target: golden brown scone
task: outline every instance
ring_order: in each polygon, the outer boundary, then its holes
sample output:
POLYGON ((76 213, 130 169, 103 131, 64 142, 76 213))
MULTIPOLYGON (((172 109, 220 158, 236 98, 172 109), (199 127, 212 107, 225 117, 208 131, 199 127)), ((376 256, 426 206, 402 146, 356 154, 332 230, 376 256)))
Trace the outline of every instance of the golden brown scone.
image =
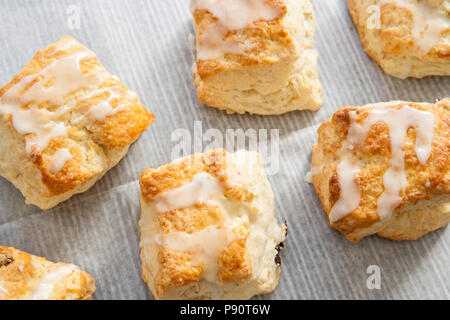
POLYGON ((118 79, 107 72, 97 59, 94 53, 70 37, 66 36, 37 53, 34 57, 10 83, 0 89, 0 174, 14 184, 25 195, 26 203, 36 205, 43 209, 48 209, 78 193, 86 191, 125 155, 129 147, 154 120, 154 116, 148 112, 140 102, 135 94, 125 87, 118 79))
POLYGON ((191 7, 197 39, 197 60, 194 67, 194 80, 197 90, 199 101, 209 106, 225 110, 230 113, 246 113, 268 115, 280 114, 296 110, 318 110, 322 104, 322 91, 317 69, 317 53, 314 47, 315 18, 312 3, 308 0, 225 0, 220 1, 202 0, 192 0, 191 7))
POLYGON ((414 240, 434 230, 445 227, 450 221, 450 99, 446 98, 434 104, 403 102, 396 101, 360 107, 350 106, 337 111, 330 120, 325 121, 318 130, 319 139, 312 152, 312 181, 330 225, 340 231, 352 242, 357 242, 363 237, 374 234, 393 240, 414 240))
POLYGON ((362 43, 366 51, 383 69, 388 74, 403 79, 409 77, 420 78, 433 75, 450 75, 450 6, 448 0, 348 0, 348 7, 354 22, 358 29, 362 43))
POLYGON ((72 264, 62 263, 55 263, 48 261, 44 258, 32 255, 18 250, 14 248, 0 246, 0 300, 90 300, 95 291, 95 282, 92 276, 72 264))
POLYGON ((260 157, 257 152, 238 151, 237 153, 227 153, 223 148, 183 158, 156 169, 148 169, 143 172, 140 182, 142 215, 140 216, 142 275, 156 299, 248 299, 255 295, 265 294, 274 290, 278 282, 280 271, 280 258, 277 252, 282 248, 287 228, 278 225, 274 213, 274 196, 269 182, 266 177, 260 157))

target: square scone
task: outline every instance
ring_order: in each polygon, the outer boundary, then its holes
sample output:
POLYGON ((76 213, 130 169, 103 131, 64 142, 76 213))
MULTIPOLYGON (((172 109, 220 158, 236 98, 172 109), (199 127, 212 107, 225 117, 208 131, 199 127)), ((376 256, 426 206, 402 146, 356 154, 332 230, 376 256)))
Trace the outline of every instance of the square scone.
POLYGON ((66 263, 54 263, 49 261, 44 258, 32 255, 18 250, 14 248, 0 246, 0 300, 90 300, 95 291, 95 282, 92 276, 74 265, 66 263))
POLYGON ((317 63, 318 55, 314 47, 315 18, 312 3, 308 0, 191 0, 191 6, 196 34, 196 44, 197 60, 194 66, 194 78, 199 101, 206 105, 224 110, 230 113, 245 113, 265 115, 275 115, 297 110, 318 110, 322 104, 322 90, 318 76, 317 63))
POLYGON ((140 221, 141 243, 142 276, 156 299, 248 299, 255 295, 265 294, 274 290, 279 280, 281 259, 278 254, 284 243, 287 228, 278 224, 274 215, 274 196, 258 153, 243 151, 228 153, 221 148, 183 158, 156 169, 148 169, 143 172, 140 182, 141 192, 141 217, 140 221))
POLYGON ((0 89, 0 175, 12 182, 24 195, 27 204, 33 204, 43 209, 48 209, 78 193, 86 191, 123 157, 127 152, 129 147, 154 120, 154 116, 147 111, 135 94, 124 86, 116 77, 109 74, 97 59, 95 54, 71 37, 65 36, 55 43, 36 53, 34 57, 10 83, 0 89))
POLYGON ((346 107, 337 111, 330 120, 325 121, 318 130, 318 144, 313 146, 311 175, 313 184, 320 199, 329 224, 341 232, 352 242, 358 242, 361 238, 374 234, 393 240, 414 240, 434 230, 445 227, 450 221, 450 99, 446 98, 435 103, 417 103, 396 101, 369 105, 360 107, 354 106, 346 107))
POLYGON ((444 0, 348 0, 348 7, 354 22, 358 29, 361 40, 366 52, 378 63, 387 74, 403 79, 410 77, 422 78, 426 76, 437 75, 446 76, 450 75, 450 7, 448 1, 444 0))

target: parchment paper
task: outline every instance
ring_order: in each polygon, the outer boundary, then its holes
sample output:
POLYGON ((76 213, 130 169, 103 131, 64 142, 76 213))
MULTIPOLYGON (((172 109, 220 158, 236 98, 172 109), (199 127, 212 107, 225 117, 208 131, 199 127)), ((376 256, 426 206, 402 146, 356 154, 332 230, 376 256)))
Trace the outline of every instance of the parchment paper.
POLYGON ((317 21, 316 44, 320 57, 319 64, 325 104, 318 112, 297 112, 272 117, 233 115, 202 106, 197 100, 191 74, 193 60, 189 38, 193 31, 187 0, 77 0, 65 1, 0 0, 0 84, 5 85, 39 49, 67 34, 72 35, 95 52, 107 69, 138 94, 141 100, 157 117, 156 121, 131 148, 127 156, 91 189, 46 212, 25 204, 22 195, 6 179, 0 178, 0 244, 14 247, 52 260, 75 263, 95 277, 97 285, 96 299, 152 299, 151 295, 141 277, 138 240, 139 198, 138 180, 143 169, 163 165, 171 160, 171 150, 176 143, 170 139, 175 129, 184 128, 193 134, 195 121, 201 120, 203 129, 215 128, 223 132, 227 129, 279 129, 280 153, 280 170, 269 177, 275 193, 277 218, 288 221, 289 233, 286 249, 283 253, 281 280, 275 292, 260 299, 449 299, 450 230, 436 231, 417 241, 396 243, 375 237, 367 238, 354 245, 328 226, 312 186, 304 180, 310 165, 311 147, 317 138, 316 131, 319 124, 331 116, 339 107, 391 100, 430 101, 449 95, 450 78, 432 77, 420 80, 398 80, 386 75, 364 52, 343 0, 313 0, 317 21), (381 289, 370 290, 367 286, 367 267, 377 265, 381 271, 381 289), (74 27, 73 13, 80 12, 79 29, 74 27))

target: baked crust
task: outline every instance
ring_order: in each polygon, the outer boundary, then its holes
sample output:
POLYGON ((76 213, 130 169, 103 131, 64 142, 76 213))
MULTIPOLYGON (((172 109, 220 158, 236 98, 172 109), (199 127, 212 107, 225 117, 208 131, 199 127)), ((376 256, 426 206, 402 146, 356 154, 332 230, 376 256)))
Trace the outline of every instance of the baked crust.
MULTIPOLYGON (((317 53, 314 47, 314 36, 315 20, 312 5, 309 0, 263 0, 270 8, 279 9, 279 15, 273 20, 258 20, 253 22, 252 26, 236 30, 228 30, 222 41, 233 40, 241 44, 250 43, 245 52, 225 52, 222 57, 196 61, 194 69, 194 80, 197 90, 199 101, 209 106, 225 110, 229 113, 246 113, 268 115, 285 113, 290 111, 307 109, 316 110, 322 105, 322 89, 318 78, 317 63, 317 53)), ((197 51, 199 47, 198 40, 208 29, 211 25, 220 20, 209 11, 204 9, 198 9, 193 12, 194 23, 197 39, 197 51)))
MULTIPOLYGON (((94 88, 79 87, 65 96, 57 97, 61 100, 57 103, 43 102, 36 106, 34 102, 22 104, 22 108, 37 107, 39 112, 47 111, 58 125, 64 125, 67 131, 66 136, 53 136, 45 147, 41 148, 37 145, 32 145, 29 152, 26 151, 26 142, 34 133, 21 133, 15 128, 12 114, 0 112, 0 133, 3 138, 0 144, 0 174, 13 183, 24 195, 27 203, 36 205, 43 209, 48 209, 76 194, 87 190, 125 155, 130 144, 134 142, 154 119, 153 115, 149 113, 135 96, 116 78, 107 73, 93 53, 92 56, 79 62, 80 71, 86 76, 102 74, 103 78, 100 85, 94 88), (50 170, 52 160, 59 149, 65 149, 72 155, 57 172, 50 170), (112 111, 102 119, 92 119, 87 116, 94 106, 98 106, 108 102, 112 111), (110 98, 112 90, 118 92, 116 97, 110 98)), ((53 87, 58 79, 52 78, 47 84, 39 73, 58 61, 62 61, 77 53, 91 52, 73 38, 66 36, 36 53, 33 59, 6 85, 0 89, 0 110, 10 101, 20 104, 21 98, 34 87, 41 85, 42 90, 53 87), (11 89, 36 76, 22 91, 6 98, 11 89)))
POLYGON ((264 174, 261 161, 257 153, 247 153, 243 151, 233 154, 227 153, 221 148, 181 159, 156 169, 148 169, 143 172, 140 182, 142 215, 140 219, 142 275, 156 299, 248 299, 254 295, 267 293, 273 291, 278 281, 280 269, 276 266, 277 246, 284 240, 285 230, 279 227, 274 216, 273 194, 269 183, 264 174), (192 253, 164 247, 161 244, 147 241, 160 234, 167 235, 179 232, 194 235, 213 227, 224 230, 229 224, 233 222, 233 232, 235 239, 224 246, 224 250, 217 253, 217 271, 210 280, 205 278, 205 264, 195 262, 192 253), (168 211, 157 211, 154 200, 162 194, 190 184, 198 173, 207 173, 216 179, 223 189, 223 199, 217 203, 204 202, 168 211), (238 157, 248 160, 242 168, 237 163, 238 157), (249 162, 253 171, 250 175, 244 168, 249 162), (259 224, 266 229, 255 229, 259 224), (235 208, 230 213, 229 207, 235 208))
MULTIPOLYGON (((216 59, 200 60, 196 62, 198 77, 205 78, 223 71, 231 71, 239 69, 246 66, 252 66, 260 64, 273 64, 280 60, 287 59, 292 59, 292 55, 296 54, 293 39, 288 33, 286 28, 282 24, 283 18, 286 16, 287 8, 283 0, 272 0, 267 1, 268 7, 281 9, 279 17, 269 21, 260 20, 254 23, 255 28, 246 28, 239 30, 230 30, 224 38, 228 38, 238 36, 242 41, 251 39, 254 45, 249 52, 243 54, 225 53, 224 57, 216 59)), ((202 9, 193 11, 194 24, 197 35, 203 34, 208 27, 219 19, 207 10, 202 9)))
POLYGON ((400 3, 377 0, 348 0, 348 8, 358 31, 365 50, 382 68, 388 74, 403 79, 410 77, 422 78, 428 76, 435 75, 450 76, 450 9, 444 0, 425 0, 421 1, 411 0, 404 6, 400 3), (438 14, 447 19, 448 27, 441 33, 439 38, 431 47, 429 51, 420 50, 420 41, 418 37, 414 35, 414 14, 413 6, 420 4, 415 14, 421 14, 422 8, 429 8, 434 14, 438 14), (413 5, 408 8, 408 3, 413 5))
POLYGON ((416 130, 412 127, 408 129, 403 149, 407 185, 400 204, 396 207, 393 216, 386 220, 381 220, 377 212, 377 203, 384 191, 383 176, 391 164, 391 142, 388 126, 382 122, 378 122, 371 126, 366 138, 354 153, 352 158, 361 170, 356 179, 358 185, 361 190, 361 199, 357 208, 350 214, 335 222, 330 222, 330 212, 342 193, 337 168, 342 159, 339 152, 347 136, 350 125, 350 111, 357 111, 357 123, 363 123, 375 105, 368 105, 363 107, 351 106, 338 110, 331 119, 324 122, 318 130, 318 143, 312 147, 312 181, 330 225, 340 231, 352 242, 357 242, 363 237, 374 234, 393 240, 414 240, 436 229, 444 227, 450 222, 450 99, 444 99, 433 104, 395 101, 376 105, 398 110, 406 106, 419 110, 431 112, 435 118, 435 129, 430 156, 426 164, 422 165, 418 159, 415 149, 416 130))
POLYGON ((95 290, 95 282, 92 276, 85 272, 80 270, 73 265, 65 263, 55 263, 48 261, 44 258, 32 255, 18 250, 14 248, 0 246, 0 300, 90 300, 95 290))

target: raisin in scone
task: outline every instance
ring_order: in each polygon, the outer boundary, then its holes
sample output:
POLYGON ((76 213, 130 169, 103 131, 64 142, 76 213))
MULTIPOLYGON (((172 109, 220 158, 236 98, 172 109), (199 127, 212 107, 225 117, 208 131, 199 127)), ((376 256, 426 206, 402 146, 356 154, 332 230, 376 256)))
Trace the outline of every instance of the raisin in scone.
POLYGON ((324 122, 318 130, 319 139, 317 144, 313 146, 311 175, 313 184, 320 199, 329 224, 345 235, 349 241, 357 242, 364 237, 374 234, 393 240, 414 240, 434 230, 445 227, 450 221, 450 99, 444 99, 435 103, 392 102, 369 105, 361 107, 353 106, 344 108, 336 112, 331 119, 324 122))
POLYGON ((312 3, 308 0, 191 0, 191 6, 196 34, 197 60, 194 67, 194 80, 197 90, 199 101, 209 106, 218 108, 233 113, 246 113, 268 115, 280 114, 296 110, 318 110, 322 104, 322 89, 318 78, 317 61, 318 56, 314 46, 315 21, 312 3))
POLYGON ((224 150, 218 149, 180 159, 157 169, 148 169, 143 172, 140 182, 141 190, 141 218, 140 222, 141 240, 142 275, 156 299, 248 299, 255 295, 265 294, 274 290, 278 282, 280 271, 280 259, 278 252, 282 248, 286 233, 286 228, 278 224, 274 215, 274 196, 269 182, 265 174, 259 154, 255 152, 240 151, 236 153, 228 153, 224 150))
POLYGON ((154 120, 154 116, 147 111, 134 93, 125 87, 118 79, 107 72, 97 59, 95 54, 71 37, 65 36, 55 43, 36 53, 34 57, 10 83, 0 89, 0 174, 11 182, 22 192, 28 204, 33 204, 43 209, 51 208, 75 194, 86 191, 126 154, 129 147, 154 120))

